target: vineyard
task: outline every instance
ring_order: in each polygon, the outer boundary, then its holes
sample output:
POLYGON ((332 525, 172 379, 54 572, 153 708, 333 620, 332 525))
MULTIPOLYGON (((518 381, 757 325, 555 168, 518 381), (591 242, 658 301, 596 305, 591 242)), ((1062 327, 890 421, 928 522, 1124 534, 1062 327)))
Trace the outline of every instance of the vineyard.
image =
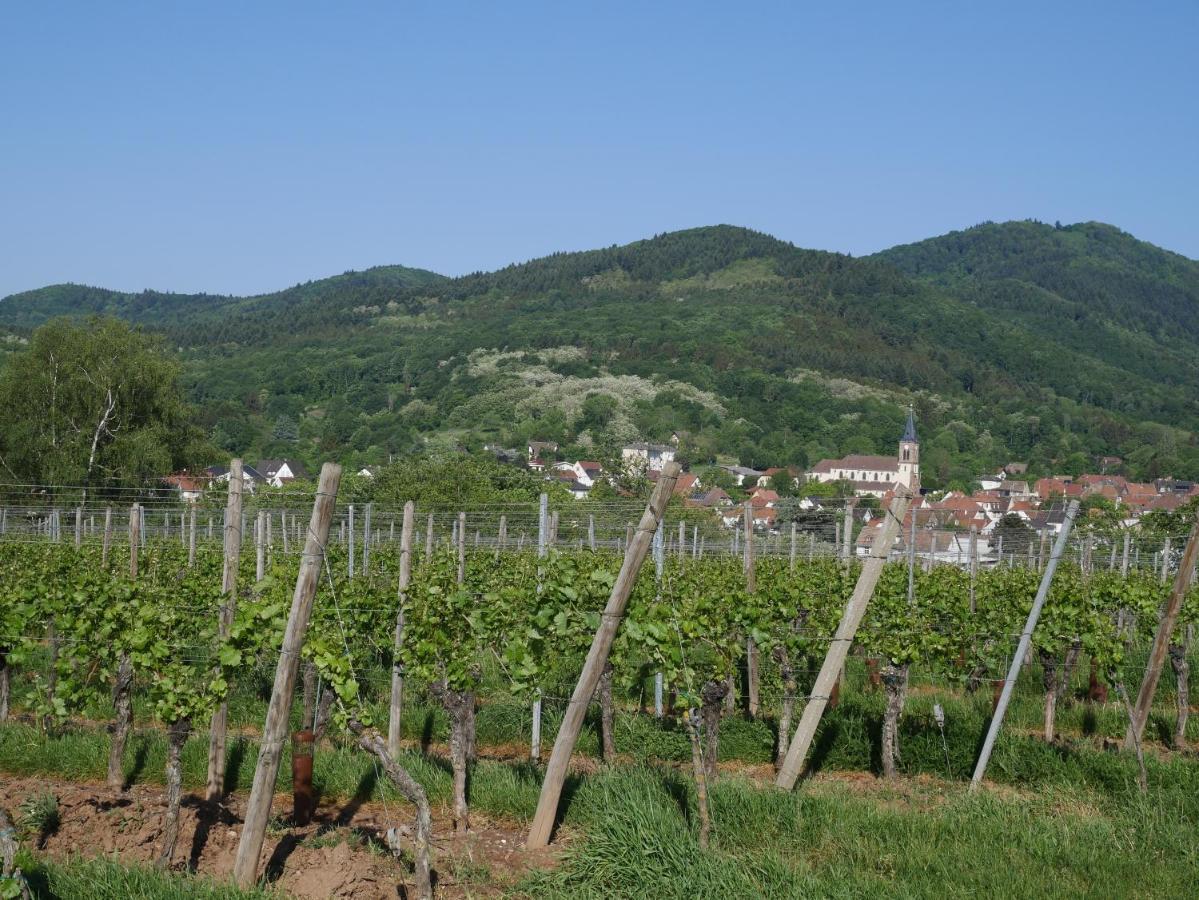
MULTIPOLYGON (((270 817, 276 772, 269 772, 263 827, 307 826, 323 795, 381 803, 390 820, 365 842, 395 858, 393 878, 413 894, 478 895, 460 858, 441 853, 447 835, 487 834, 495 821, 529 821, 548 749, 571 712, 569 699, 638 541, 629 507, 574 523, 546 508, 340 510, 310 524, 294 495, 283 508, 266 495, 208 514, 152 501, 6 508, 0 547, 0 768, 11 774, 103 780, 109 796, 128 795, 138 776, 166 785, 161 820, 145 833, 153 851, 138 858, 165 870, 194 869, 179 845, 186 786, 203 795, 199 812, 248 835, 263 767, 250 782, 255 757, 275 753, 281 784, 294 788, 295 810, 270 817), (291 618, 307 572, 312 582, 311 617, 296 639, 291 618), (229 817, 233 795, 253 786, 244 826, 229 817), (289 654, 297 647, 296 690, 278 693, 289 654)), ((836 534, 711 533, 666 516, 653 529, 645 565, 632 568, 626 606, 587 709, 557 827, 576 834, 550 870, 521 873, 512 889, 541 897, 635 893, 600 853, 618 834, 630 797, 653 794, 654 777, 673 791, 685 815, 671 818, 659 806, 628 840, 693 844, 696 854, 678 856, 678 869, 704 872, 709 896, 821 890, 810 862, 796 870, 775 857, 749 865, 744 856, 759 838, 800 846, 825 797, 814 787, 797 824, 772 824, 786 795, 765 790, 785 761, 799 716, 817 700, 827 708, 806 771, 878 772, 885 784, 930 777, 965 786, 1047 568, 1044 547, 1011 558, 947 564, 899 552, 884 562, 834 690, 820 695, 815 683, 867 562, 831 542, 836 534)), ((1128 808, 1162 799, 1162 826, 1194 827, 1199 811, 1172 798, 1199 783, 1188 719, 1191 636, 1199 611, 1184 534, 1130 537, 1079 530, 1064 542, 1031 643, 989 778, 1020 786, 1076 766, 1128 808), (1185 591, 1163 683, 1142 739, 1121 750, 1162 612, 1179 584, 1185 591)), ((636 866, 651 858, 669 883, 672 863, 650 846, 636 866)), ((260 849, 251 848, 249 890, 263 878, 260 849)), ((0 805, 31 804, 39 797, 5 794, 0 805)), ((22 850, 25 869, 42 865, 22 850)))

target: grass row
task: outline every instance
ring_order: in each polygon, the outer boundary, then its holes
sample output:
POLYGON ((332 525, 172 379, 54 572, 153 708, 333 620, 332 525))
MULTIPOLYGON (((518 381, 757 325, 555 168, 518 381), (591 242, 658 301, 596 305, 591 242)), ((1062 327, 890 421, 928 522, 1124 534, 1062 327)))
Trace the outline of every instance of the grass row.
MULTIPOLYGON (((563 825, 581 835, 561 867, 528 879, 519 889, 524 896, 560 898, 639 897, 861 896, 910 897, 968 893, 989 896, 1186 896, 1199 874, 1199 762, 1184 754, 1149 756, 1150 794, 1137 793, 1135 762, 1129 754, 1102 751, 1083 736, 1050 746, 1014 727, 1005 731, 996 747, 989 778, 1010 788, 971 796, 964 787, 991 711, 989 697, 913 696, 901 727, 902 771, 925 778, 861 792, 827 779, 806 783, 795 794, 782 794, 738 775, 723 775, 713 786, 714 842, 711 852, 701 853, 694 837, 694 796, 686 770, 661 763, 681 758, 686 739, 649 716, 622 715, 617 742, 634 762, 571 779, 564 804, 563 825), (943 734, 930 715, 934 701, 947 711, 943 734)), ((87 728, 47 736, 29 725, 0 726, 0 768, 12 774, 47 774, 82 780, 103 778, 109 738, 101 729, 87 728)), ((828 714, 813 751, 815 771, 874 771, 883 699, 878 693, 851 692, 828 714)), ((41 866, 46 896, 72 896, 73 877, 98 886, 91 896, 241 896, 202 882, 164 882, 154 873, 74 863, 41 866)), ((473 771, 470 802, 481 813, 522 822, 532 817, 540 785, 540 771, 531 764, 482 759, 473 771)), ((319 748, 314 777, 318 790, 348 804, 374 799, 399 801, 368 759, 351 747, 332 742, 319 748)), ((770 758, 771 724, 731 717, 723 723, 723 756, 734 758, 770 758)), ((166 751, 162 733, 146 729, 133 737, 125 763, 130 781, 160 781, 166 751)), ((402 760, 438 805, 450 798, 450 774, 443 759, 413 749, 402 760)), ((1101 733, 1123 731, 1117 706, 1063 708, 1062 722, 1101 733)), ((239 738, 230 747, 230 784, 246 790, 253 773, 255 743, 239 738)), ((193 790, 204 783, 207 738, 202 732, 189 741, 184 754, 184 782, 193 790)), ((513 710, 483 706, 479 731, 507 740, 513 710)), ((1017 703, 1013 719, 1037 713, 1034 691, 1017 703)), ((431 712, 412 709, 413 725, 438 731, 431 712)), ((287 762, 281 767, 280 790, 289 789, 287 762)))

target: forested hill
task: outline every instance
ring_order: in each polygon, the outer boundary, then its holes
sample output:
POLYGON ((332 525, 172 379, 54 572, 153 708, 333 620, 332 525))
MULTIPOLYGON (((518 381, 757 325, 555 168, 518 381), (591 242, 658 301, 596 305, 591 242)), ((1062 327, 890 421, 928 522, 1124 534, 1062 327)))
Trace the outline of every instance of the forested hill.
POLYGON ((426 270, 397 266, 378 266, 362 272, 347 272, 338 276, 303 283, 281 291, 246 297, 200 294, 185 294, 148 290, 138 293, 127 293, 75 284, 59 284, 12 295, 0 301, 0 323, 19 329, 28 329, 56 316, 107 315, 159 328, 181 331, 197 323, 203 326, 202 342, 235 339, 238 324, 273 322, 285 314, 313 318, 328 308, 386 303, 399 289, 416 288, 446 280, 443 276, 426 270))
POLYGON ((968 302, 1015 321, 1113 365, 1174 384, 1193 384, 1199 367, 1195 348, 1199 338, 1199 263, 1141 241, 1109 225, 1091 222, 1062 227, 1026 221, 980 226, 884 251, 875 257, 893 264, 911 276, 943 286, 968 302))
POLYGON ((680 431, 690 460, 737 459, 747 465, 799 464, 846 452, 893 452, 907 402, 915 403, 921 421, 926 484, 958 484, 1010 460, 1030 460, 1034 472, 1091 469, 1097 455, 1123 455, 1131 475, 1199 476, 1199 335, 1195 332, 1196 264, 1102 225, 1052 226, 1025 222, 983 226, 865 258, 806 250, 747 229, 721 225, 671 233, 627 245, 550 257, 454 279, 397 267, 350 273, 257 298, 186 297, 168 294, 121 295, 69 285, 0 300, 0 323, 25 330, 53 314, 107 312, 160 329, 184 355, 188 384, 214 442, 229 451, 370 462, 428 446, 522 445, 526 439, 557 440, 566 451, 605 458, 630 439, 664 439, 680 431))

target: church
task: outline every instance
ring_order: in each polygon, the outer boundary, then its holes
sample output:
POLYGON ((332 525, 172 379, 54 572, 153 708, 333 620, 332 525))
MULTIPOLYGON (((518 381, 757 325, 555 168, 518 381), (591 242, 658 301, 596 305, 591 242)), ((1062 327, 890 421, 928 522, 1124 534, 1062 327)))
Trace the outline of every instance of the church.
POLYGON ((909 407, 906 425, 898 445, 897 457, 852 454, 839 459, 822 459, 806 473, 808 480, 823 482, 844 481, 852 483, 855 494, 875 496, 881 498, 893 490, 897 484, 903 484, 918 496, 920 488, 919 461, 919 446, 913 409, 909 407))

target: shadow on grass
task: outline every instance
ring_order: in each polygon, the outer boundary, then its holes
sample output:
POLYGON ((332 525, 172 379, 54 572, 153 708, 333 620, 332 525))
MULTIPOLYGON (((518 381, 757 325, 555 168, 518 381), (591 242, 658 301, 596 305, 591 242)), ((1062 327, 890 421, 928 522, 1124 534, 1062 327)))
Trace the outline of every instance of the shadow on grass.
POLYGON ((146 740, 143 738, 138 740, 133 762, 133 764, 127 774, 122 786, 122 790, 128 790, 132 785, 136 783, 144 772, 148 756, 148 745, 146 740))
POLYGON ((372 798, 378 783, 378 773, 376 767, 372 766, 365 771, 360 780, 354 795, 338 814, 336 821, 338 826, 344 826, 349 824, 362 806, 372 798))
POLYGON ((427 755, 430 747, 432 743, 435 726, 435 713, 431 710, 426 713, 421 729, 420 743, 421 753, 427 755))

